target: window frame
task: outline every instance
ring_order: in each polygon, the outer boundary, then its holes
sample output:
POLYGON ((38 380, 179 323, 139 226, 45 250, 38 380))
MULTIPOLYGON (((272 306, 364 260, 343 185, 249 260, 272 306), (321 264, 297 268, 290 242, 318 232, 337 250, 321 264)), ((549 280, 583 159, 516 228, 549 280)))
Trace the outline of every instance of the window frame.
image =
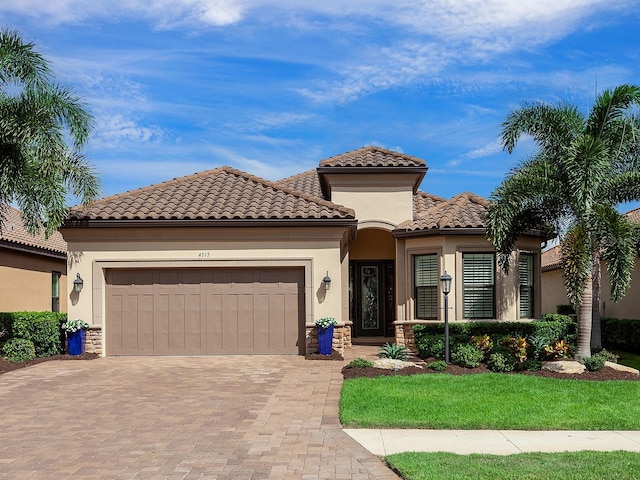
POLYGON ((532 252, 520 251, 518 259, 518 286, 519 302, 518 309, 520 318, 530 319, 535 317, 535 257, 532 252), (527 283, 523 283, 522 266, 522 259, 527 259, 527 283), (523 316, 523 290, 527 291, 528 300, 527 311, 523 316))
POLYGON ((60 283, 62 275, 62 272, 56 271, 51 271, 51 311, 56 313, 60 312, 60 283))
POLYGON ((412 254, 412 278, 414 309, 414 318, 418 320, 438 320, 439 304, 438 294, 439 290, 440 255, 437 253, 426 252, 420 253, 412 254), (426 285, 419 285, 418 276, 418 264, 419 258, 429 257, 435 267, 435 271, 426 275, 433 277, 429 280, 434 284, 426 285), (420 300, 421 298, 428 301, 431 305, 422 306, 420 300), (424 315, 422 314, 430 309, 433 315, 424 315), (420 294, 421 290, 423 294, 420 294))
POLYGON ((461 252, 462 256, 462 318, 469 320, 485 320, 496 319, 496 259, 495 252, 479 251, 469 251, 465 252, 461 252), (490 271, 490 282, 479 282, 471 283, 467 281, 467 258, 471 261, 471 256, 483 257, 490 258, 491 265, 490 269, 480 266, 477 276, 485 275, 484 280, 487 280, 486 273, 490 271), (490 302, 481 301, 481 308, 470 304, 472 303, 472 297, 479 298, 488 297, 487 293, 488 291, 491 298, 490 302), (481 315, 477 315, 478 312, 488 312, 481 315))

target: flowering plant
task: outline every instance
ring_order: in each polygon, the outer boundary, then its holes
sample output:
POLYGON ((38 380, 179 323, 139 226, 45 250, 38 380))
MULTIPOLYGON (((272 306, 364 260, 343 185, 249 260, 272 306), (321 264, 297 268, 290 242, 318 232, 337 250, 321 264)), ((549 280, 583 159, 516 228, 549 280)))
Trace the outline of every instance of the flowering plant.
POLYGON ((333 325, 335 326, 337 323, 336 319, 333 317, 322 317, 324 318, 320 318, 315 321, 315 325, 322 328, 328 328, 333 325))
POLYGON ((88 329, 90 325, 86 322, 80 319, 72 319, 74 320, 69 320, 62 325, 62 329, 69 333, 76 332, 80 330, 84 330, 88 329))

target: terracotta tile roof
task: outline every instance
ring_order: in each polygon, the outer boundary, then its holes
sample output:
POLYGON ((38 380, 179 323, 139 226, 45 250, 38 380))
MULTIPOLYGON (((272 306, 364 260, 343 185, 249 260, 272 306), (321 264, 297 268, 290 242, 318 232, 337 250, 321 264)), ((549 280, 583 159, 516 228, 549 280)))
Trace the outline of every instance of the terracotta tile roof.
POLYGON ((60 233, 56 231, 47 240, 43 232, 36 235, 31 235, 25 227, 21 217, 21 212, 14 208, 7 206, 5 213, 5 219, 2 225, 0 236, 0 240, 10 243, 49 251, 66 255, 67 251, 67 245, 60 233))
POLYGON ((414 213, 414 220, 404 222, 397 227, 395 231, 399 233, 404 232, 417 232, 427 230, 435 230, 439 231, 447 229, 470 228, 475 228, 484 229, 486 226, 485 221, 486 209, 490 201, 486 199, 469 192, 465 192, 457 195, 448 200, 437 201, 437 197, 433 198, 434 204, 423 211, 414 213))
POLYGON ((284 187, 278 186, 271 182, 230 167, 218 168, 120 194, 99 200, 89 207, 76 206, 72 208, 67 221, 67 225, 77 220, 251 220, 274 219, 284 220, 295 219, 355 219, 354 211, 310 195, 284 187))
POLYGON ((626 215, 630 221, 636 223, 640 223, 640 208, 637 208, 632 210, 625 213, 624 215, 626 215))
POLYGON ((319 198, 323 198, 322 192, 319 181, 317 171, 314 169, 289 177, 276 181, 275 184, 293 190, 305 193, 319 198))
MULTIPOLYGON (((559 244, 541 253, 541 266, 543 271, 555 270, 561 267, 561 249, 559 244)), ((623 214, 633 223, 640 223, 640 208, 636 208, 623 214)))
POLYGON ((554 270, 561 267, 561 249, 559 244, 541 253, 541 267, 543 271, 554 270))
POLYGON ((420 191, 417 191, 413 196, 413 210, 414 208, 413 216, 414 220, 418 220, 422 214, 431 208, 447 201, 444 198, 440 197, 420 191))
POLYGON ((374 146, 367 146, 362 148, 328 158, 320 162, 320 167, 359 167, 363 166, 372 167, 426 167, 426 162, 422 159, 374 146))

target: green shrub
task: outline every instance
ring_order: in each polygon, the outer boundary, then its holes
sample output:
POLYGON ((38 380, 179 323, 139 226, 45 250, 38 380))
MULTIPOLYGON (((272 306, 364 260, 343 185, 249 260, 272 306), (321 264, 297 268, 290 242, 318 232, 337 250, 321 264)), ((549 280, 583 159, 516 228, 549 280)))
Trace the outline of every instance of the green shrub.
POLYGON ((446 371, 447 369, 447 363, 443 360, 437 360, 428 364, 427 363, 427 367, 435 371, 446 371))
POLYGON ((557 305, 556 310, 557 314, 562 315, 571 315, 576 313, 576 312, 572 305, 568 304, 561 304, 557 305))
POLYGON ((454 350, 451 356, 451 361, 456 364, 465 368, 477 368, 484 357, 484 353, 474 345, 468 344, 459 344, 454 350))
POLYGON ((3 345, 2 350, 3 357, 12 362, 24 362, 36 358, 36 354, 34 345, 32 341, 21 338, 11 338, 3 345))
POLYGON ((407 347, 401 345, 385 343, 379 350, 378 355, 380 358, 384 358, 395 359, 405 361, 409 354, 409 351, 407 347))
POLYGON ((582 362, 588 371, 599 371, 604 367, 606 359, 606 355, 596 354, 589 357, 582 358, 582 362))
MULTIPOLYGON (((59 354, 63 352, 64 337, 61 328, 61 324, 65 322, 67 317, 65 313, 45 312, 10 312, 8 313, 0 313, 0 329, 8 334, 9 338, 22 338, 32 341, 34 345, 36 356, 43 357, 59 354)), ((2 340, 2 333, 0 333, 0 340, 2 340)))
POLYGON ((490 370, 494 372, 510 372, 514 370, 515 366, 515 361, 513 357, 506 355, 502 353, 494 353, 490 354, 487 365, 490 370))
POLYGON ((438 359, 443 359, 445 349, 443 336, 439 335, 424 335, 415 343, 420 356, 425 358, 430 357, 438 359))
POLYGON ((528 359, 517 366, 519 370, 533 371, 537 371, 541 370, 542 366, 542 362, 539 361, 534 359, 528 359))
POLYGON ((618 349, 628 352, 640 354, 640 320, 634 319, 622 319, 607 317, 603 317, 601 321, 602 336, 603 346, 608 349, 618 349))
POLYGON ((361 358, 358 358, 353 360, 345 367, 348 368, 365 368, 372 367, 374 363, 369 360, 361 358))

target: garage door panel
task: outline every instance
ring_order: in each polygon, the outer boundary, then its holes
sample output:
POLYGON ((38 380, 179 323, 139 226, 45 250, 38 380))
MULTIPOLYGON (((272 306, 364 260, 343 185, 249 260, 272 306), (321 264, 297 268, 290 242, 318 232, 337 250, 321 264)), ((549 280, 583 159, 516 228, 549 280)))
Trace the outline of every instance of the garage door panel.
POLYGON ((303 269, 266 268, 202 269, 107 270, 107 354, 225 354, 278 353, 297 354, 304 353, 304 326, 303 269))

